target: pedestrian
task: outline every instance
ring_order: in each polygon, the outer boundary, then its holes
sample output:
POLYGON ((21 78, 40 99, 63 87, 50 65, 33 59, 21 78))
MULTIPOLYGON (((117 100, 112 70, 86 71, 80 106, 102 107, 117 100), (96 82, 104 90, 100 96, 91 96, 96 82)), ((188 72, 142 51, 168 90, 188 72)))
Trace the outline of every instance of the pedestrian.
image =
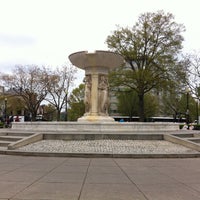
POLYGON ((20 120, 19 121, 19 116, 17 115, 15 119, 15 122, 19 122, 20 120))

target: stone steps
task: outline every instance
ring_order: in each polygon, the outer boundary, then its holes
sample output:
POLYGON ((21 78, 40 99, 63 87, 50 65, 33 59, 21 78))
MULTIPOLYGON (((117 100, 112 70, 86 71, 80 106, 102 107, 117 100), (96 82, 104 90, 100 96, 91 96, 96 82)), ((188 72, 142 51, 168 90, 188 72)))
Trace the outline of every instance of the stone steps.
POLYGON ((29 136, 34 134, 34 133, 19 131, 11 130, 13 131, 2 131, 0 132, 0 136, 22 136, 20 137, 26 136, 24 137, 29 136))
POLYGON ((35 133, 24 132, 20 131, 16 131, 8 129, 3 129, 5 130, 1 130, 0 135, 0 147, 5 147, 5 148, 9 146, 11 144, 24 139, 25 138, 30 136, 34 134, 35 133))
POLYGON ((14 141, 17 141, 22 139, 26 137, 24 136, 17 136, 11 135, 8 135, 4 136, 0 136, 0 141, 12 141, 10 142, 14 141))
POLYGON ((0 141, 0 147, 6 147, 12 142, 9 141, 0 141))
POLYGON ((184 139, 188 141, 194 142, 195 143, 200 143, 200 133, 187 133, 189 134, 185 133, 187 134, 176 134, 176 136, 184 139))
POLYGON ((193 138, 186 139, 188 140, 196 143, 200 143, 200 138, 195 137, 193 138))
POLYGON ((192 149, 195 150, 200 151, 200 132, 192 131, 185 131, 181 133, 179 133, 164 135, 164 139, 168 141, 176 143, 192 149))

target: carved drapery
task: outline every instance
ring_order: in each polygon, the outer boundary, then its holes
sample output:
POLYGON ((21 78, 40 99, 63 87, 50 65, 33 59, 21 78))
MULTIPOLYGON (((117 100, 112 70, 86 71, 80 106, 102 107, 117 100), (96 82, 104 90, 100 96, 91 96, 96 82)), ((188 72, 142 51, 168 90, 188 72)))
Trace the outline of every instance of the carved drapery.
POLYGON ((85 80, 85 95, 84 99, 85 107, 85 111, 86 115, 88 113, 90 113, 91 107, 91 88, 92 86, 91 75, 86 75, 85 80))
POLYGON ((108 113, 108 108, 109 104, 108 97, 108 88, 109 88, 107 75, 104 75, 100 74, 99 76, 98 93, 98 98, 99 112, 102 116, 103 113, 103 115, 107 115, 108 113))

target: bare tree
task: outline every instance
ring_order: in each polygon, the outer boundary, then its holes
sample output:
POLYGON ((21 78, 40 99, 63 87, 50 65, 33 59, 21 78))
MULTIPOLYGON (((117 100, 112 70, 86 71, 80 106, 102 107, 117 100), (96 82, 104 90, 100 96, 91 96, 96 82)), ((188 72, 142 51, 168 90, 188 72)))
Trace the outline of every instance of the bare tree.
POLYGON ((27 66, 20 65, 16 65, 14 69, 11 74, 1 74, 1 80, 3 83, 3 85, 13 92, 13 95, 17 95, 22 97, 25 106, 29 112, 30 117, 31 116, 32 120, 36 119, 37 112, 41 102, 44 100, 47 94, 47 86, 49 77, 48 76, 46 67, 40 67, 36 65, 25 65, 27 66))
POLYGON ((67 104, 69 93, 75 79, 75 74, 77 71, 77 70, 73 65, 69 65, 65 64, 60 68, 56 68, 56 70, 52 71, 49 73, 50 77, 48 85, 48 94, 45 99, 47 101, 56 108, 57 112, 57 121, 60 121, 60 116, 61 110, 65 108, 65 121, 67 121, 67 104))
POLYGON ((198 99, 200 98, 200 52, 195 51, 193 52, 185 55, 185 62, 187 66, 189 78, 187 84, 189 88, 191 93, 198 99))

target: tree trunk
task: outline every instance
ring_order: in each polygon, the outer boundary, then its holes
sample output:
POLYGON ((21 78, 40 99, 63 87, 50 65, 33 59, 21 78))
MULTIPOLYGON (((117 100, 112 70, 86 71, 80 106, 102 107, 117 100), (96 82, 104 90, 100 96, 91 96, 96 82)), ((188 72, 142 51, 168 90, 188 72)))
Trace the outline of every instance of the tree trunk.
POLYGON ((57 110, 57 121, 60 121, 60 114, 61 114, 60 110, 57 110))
POLYGON ((36 119, 37 113, 33 112, 31 114, 31 121, 36 121, 36 119))
POLYGON ((139 102, 139 120, 140 122, 144 122, 145 118, 144 113, 144 94, 138 94, 139 102))

